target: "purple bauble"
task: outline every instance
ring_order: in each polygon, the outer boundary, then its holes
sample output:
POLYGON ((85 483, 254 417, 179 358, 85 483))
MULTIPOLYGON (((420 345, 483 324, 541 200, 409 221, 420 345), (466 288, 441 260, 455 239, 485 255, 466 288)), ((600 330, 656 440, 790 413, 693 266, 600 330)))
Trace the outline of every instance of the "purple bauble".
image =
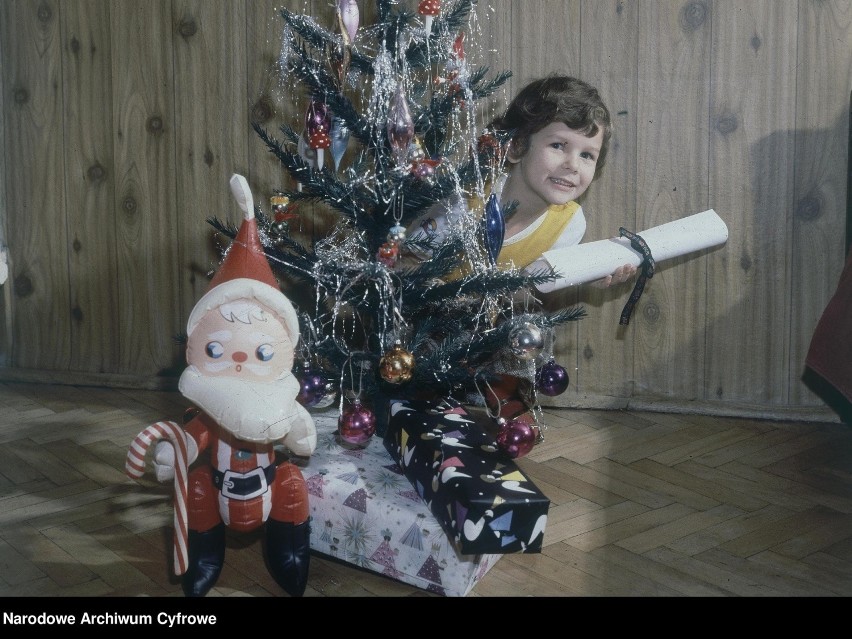
POLYGON ((532 426, 521 418, 517 418, 502 424, 496 438, 499 449, 511 459, 522 457, 530 452, 536 443, 536 433, 532 426))
POLYGON ((359 446, 365 446, 369 441, 375 432, 375 415, 371 410, 362 405, 360 401, 356 399, 352 404, 344 409, 338 420, 338 434, 341 440, 348 444, 359 446))
POLYGON ((328 382, 327 378, 322 372, 310 370, 301 373, 297 375, 300 383, 300 389, 296 399, 297 402, 306 407, 312 407, 322 400, 326 393, 326 389, 328 382))
POLYGON ((536 374, 536 390, 544 395, 551 396, 557 396, 564 392, 567 388, 569 384, 569 377, 566 369, 551 359, 540 368, 536 374))

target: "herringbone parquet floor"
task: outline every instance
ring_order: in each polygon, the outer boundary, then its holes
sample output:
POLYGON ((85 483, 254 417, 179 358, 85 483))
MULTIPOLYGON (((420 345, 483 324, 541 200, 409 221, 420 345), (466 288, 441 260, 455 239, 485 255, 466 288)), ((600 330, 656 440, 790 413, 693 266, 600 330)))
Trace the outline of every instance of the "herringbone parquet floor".
MULTIPOLYGON (((468 596, 719 597, 843 597, 852 595, 852 427, 840 423, 776 422, 689 415, 581 410, 548 411, 546 440, 518 463, 552 502, 541 554, 504 555, 468 596)), ((159 419, 179 419, 187 403, 176 393, 10 383, 0 384, 0 597, 182 597, 178 580, 169 574, 172 516, 170 487, 145 479, 132 481, 123 473, 127 445, 142 428, 159 419)), ((314 554, 306 596, 435 596, 403 583, 314 554)), ((210 596, 272 597, 283 594, 265 570, 259 537, 229 537, 225 569, 210 596)))

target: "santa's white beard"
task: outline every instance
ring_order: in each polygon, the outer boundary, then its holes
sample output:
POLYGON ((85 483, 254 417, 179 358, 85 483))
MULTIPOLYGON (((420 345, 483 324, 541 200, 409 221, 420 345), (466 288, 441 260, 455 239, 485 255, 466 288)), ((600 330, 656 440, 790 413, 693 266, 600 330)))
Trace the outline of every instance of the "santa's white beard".
POLYGON ((280 440, 290 432, 291 424, 297 409, 295 398, 299 390, 299 383, 289 371, 276 380, 268 382, 247 381, 234 376, 205 376, 195 366, 188 366, 181 375, 179 389, 183 395, 211 417, 222 427, 238 438, 257 443, 272 443, 280 440))

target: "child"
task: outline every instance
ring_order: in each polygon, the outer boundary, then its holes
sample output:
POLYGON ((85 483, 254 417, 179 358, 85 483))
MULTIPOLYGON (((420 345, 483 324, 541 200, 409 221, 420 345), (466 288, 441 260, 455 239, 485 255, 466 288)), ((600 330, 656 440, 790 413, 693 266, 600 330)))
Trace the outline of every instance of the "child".
MULTIPOLYGON (((593 181, 597 169, 604 166, 612 134, 612 124, 609 112, 595 88, 574 77, 552 75, 530 82, 514 98, 505 113, 491 124, 490 129, 508 132, 511 137, 505 150, 506 174, 492 186, 502 211, 509 211, 511 204, 515 205, 505 218, 504 240, 496 262, 499 267, 513 266, 528 272, 547 270, 548 266, 542 256, 545 251, 572 246, 581 242, 586 230, 586 222, 583 210, 578 201, 593 181)), ((532 408, 529 381, 510 365, 483 397, 501 417, 512 419, 532 408)), ((455 227, 459 226, 469 207, 461 197, 450 202, 440 204, 408 233, 415 239, 418 232, 436 234, 439 242, 455 227)), ((626 264, 591 285, 600 288, 629 281, 638 270, 631 264, 626 264)))
MULTIPOLYGON (((543 252, 578 244, 585 234, 586 222, 582 208, 577 201, 586 191, 594 178, 597 169, 604 165, 612 133, 612 125, 609 112, 595 88, 574 77, 552 75, 531 82, 518 93, 504 114, 491 125, 492 129, 510 131, 511 136, 506 153, 509 174, 495 185, 494 191, 504 212, 513 202, 517 205, 506 218, 504 240, 496 262, 531 271, 548 268, 541 258, 543 252)), ((446 234, 463 212, 456 201, 443 212, 432 212, 413 226, 413 237, 419 232, 446 234)), ((625 264, 610 275, 592 284, 601 288, 627 281, 636 273, 636 266, 625 264)))

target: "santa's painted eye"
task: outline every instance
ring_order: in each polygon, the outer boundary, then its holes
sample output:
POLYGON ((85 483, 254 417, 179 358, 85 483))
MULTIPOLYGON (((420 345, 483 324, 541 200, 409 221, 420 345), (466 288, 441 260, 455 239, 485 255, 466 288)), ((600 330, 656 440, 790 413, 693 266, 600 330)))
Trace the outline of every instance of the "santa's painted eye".
POLYGON ((206 346, 206 352, 209 357, 216 359, 221 357, 224 353, 224 348, 221 343, 216 341, 211 341, 206 346))
POLYGON ((272 358, 274 354, 274 350, 272 346, 268 344, 263 344, 256 349, 256 353, 257 359, 264 362, 268 361, 272 358))

